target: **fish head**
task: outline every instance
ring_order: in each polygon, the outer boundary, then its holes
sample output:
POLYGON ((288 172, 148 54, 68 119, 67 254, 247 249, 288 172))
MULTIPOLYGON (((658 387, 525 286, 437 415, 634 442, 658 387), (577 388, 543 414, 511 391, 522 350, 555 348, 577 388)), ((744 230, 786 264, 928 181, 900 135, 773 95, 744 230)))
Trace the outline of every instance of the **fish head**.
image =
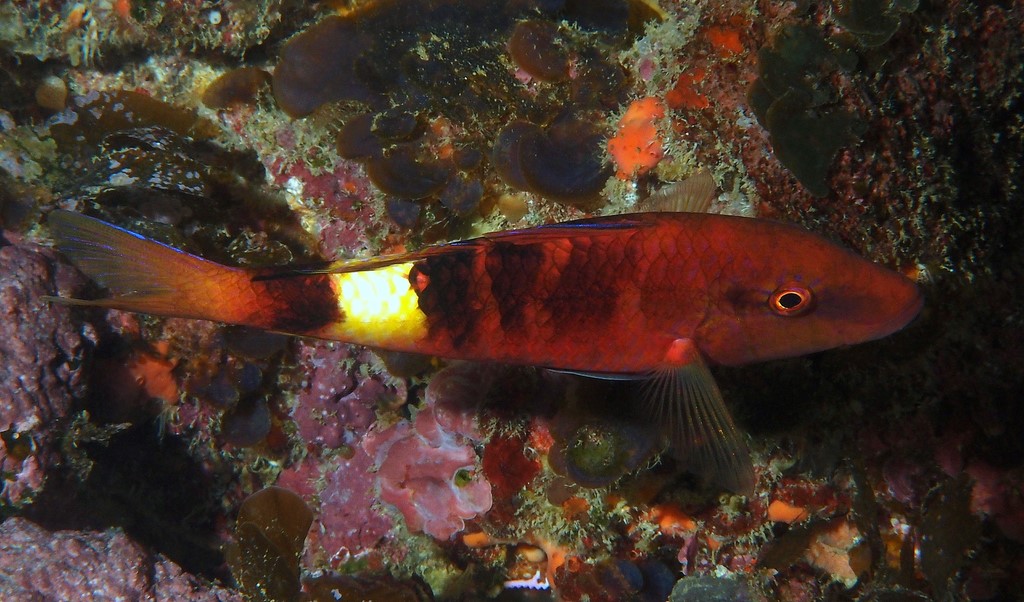
POLYGON ((923 296, 918 286, 906 276, 870 261, 817 235, 796 226, 764 220, 746 219, 740 233, 729 231, 720 233, 718 251, 729 257, 709 287, 708 310, 696 336, 700 349, 713 363, 735 365, 796 356, 882 338, 903 328, 918 314, 923 304, 923 296))

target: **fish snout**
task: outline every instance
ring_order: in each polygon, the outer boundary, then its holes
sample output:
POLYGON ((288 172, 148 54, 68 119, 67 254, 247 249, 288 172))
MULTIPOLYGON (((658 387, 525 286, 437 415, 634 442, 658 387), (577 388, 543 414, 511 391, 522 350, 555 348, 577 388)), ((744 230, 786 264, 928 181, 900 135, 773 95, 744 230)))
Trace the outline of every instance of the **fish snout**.
POLYGON ((849 341, 853 343, 881 338, 892 334, 904 328, 920 313, 924 302, 924 296, 919 286, 910 279, 898 274, 890 273, 899 280, 890 281, 885 288, 885 293, 879 295, 873 309, 874 319, 868 321, 870 332, 861 334, 858 340, 849 341))
POLYGON ((885 334, 890 334, 902 329, 917 317, 923 307, 924 301, 924 297, 923 293, 918 285, 908 279, 903 296, 897 296, 896 308, 898 308, 893 314, 887 325, 889 329, 885 334))

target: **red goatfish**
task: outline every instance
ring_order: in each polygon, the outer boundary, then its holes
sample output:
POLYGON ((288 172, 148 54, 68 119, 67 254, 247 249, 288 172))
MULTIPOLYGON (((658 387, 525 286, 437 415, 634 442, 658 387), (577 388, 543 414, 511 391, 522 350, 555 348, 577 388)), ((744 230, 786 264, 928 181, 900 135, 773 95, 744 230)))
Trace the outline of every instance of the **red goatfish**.
MULTIPOLYGON (((646 402, 671 431, 673 447, 687 467, 728 489, 748 495, 754 488, 754 475, 746 444, 736 429, 706 364, 733 365, 790 357, 884 337, 906 325, 922 308, 922 295, 914 282, 797 226, 761 219, 690 212, 650 212, 593 218, 498 233, 399 255, 334 263, 325 268, 242 268, 219 265, 90 217, 58 210, 48 217, 58 248, 83 271, 113 293, 106 299, 69 302, 159 315, 203 319, 444 358, 524 364, 615 379, 647 379, 646 402)), ((710 203, 706 184, 680 194, 706 190, 688 206, 710 203)))

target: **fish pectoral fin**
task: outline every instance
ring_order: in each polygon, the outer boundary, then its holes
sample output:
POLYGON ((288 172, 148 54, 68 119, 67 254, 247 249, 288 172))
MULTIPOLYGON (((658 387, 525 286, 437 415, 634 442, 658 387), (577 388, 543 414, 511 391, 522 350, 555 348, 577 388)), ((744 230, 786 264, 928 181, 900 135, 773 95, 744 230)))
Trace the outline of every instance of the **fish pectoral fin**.
POLYGON ((641 394, 644 406, 670 433, 672 445, 676 455, 687 469, 704 478, 709 482, 738 494, 750 496, 754 491, 755 478, 749 449, 734 423, 710 371, 701 358, 688 364, 659 370, 643 385, 641 394))

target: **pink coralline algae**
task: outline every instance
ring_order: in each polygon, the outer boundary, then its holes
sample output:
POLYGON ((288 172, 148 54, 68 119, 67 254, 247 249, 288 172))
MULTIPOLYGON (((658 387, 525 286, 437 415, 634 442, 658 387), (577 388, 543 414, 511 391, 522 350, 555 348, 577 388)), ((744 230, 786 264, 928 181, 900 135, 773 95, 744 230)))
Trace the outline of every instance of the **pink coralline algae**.
POLYGON ((323 551, 329 554, 332 561, 345 561, 351 556, 357 556, 373 549, 376 544, 387 536, 393 525, 391 519, 378 513, 374 506, 374 480, 371 472, 372 460, 362 449, 355 448, 352 458, 341 461, 338 468, 325 476, 325 485, 319 496, 322 506, 320 521, 323 528, 320 538, 323 551))
POLYGON ((404 390, 394 391, 377 379, 362 377, 358 366, 369 359, 369 352, 356 350, 346 345, 319 342, 301 344, 299 354, 308 374, 290 415, 309 454, 302 462, 283 471, 276 484, 301 494, 312 507, 319 509, 306 544, 306 563, 310 565, 326 564, 335 568, 353 558, 372 553, 376 544, 387 537, 393 524, 389 517, 381 515, 374 503, 375 475, 370 471, 374 462, 358 444, 365 436, 375 418, 375 409, 382 400, 404 395, 404 390))
MULTIPOLYGON (((365 252, 369 240, 381 229, 373 204, 362 201, 370 195, 370 181, 348 161, 341 161, 323 173, 314 175, 306 163, 287 163, 281 158, 266 165, 277 184, 285 188, 294 182, 302 182, 302 196, 319 202, 319 251, 325 257, 330 258, 350 256, 365 252)), ((288 134, 287 138, 295 135, 289 130, 283 130, 288 134)))
POLYGON ((118 531, 96 532, 62 531, 50 532, 24 519, 13 517, 0 524, 0 576, 0 600, 152 600, 156 601, 187 600, 202 602, 242 602, 242 596, 230 590, 205 585, 198 578, 183 572, 178 565, 160 555, 152 554, 118 531))
POLYGON ((56 458, 54 424, 67 414, 74 396, 82 393, 84 385, 79 365, 87 347, 66 306, 47 307, 42 295, 54 294, 54 284, 65 293, 77 283, 73 272, 54 263, 48 253, 28 246, 7 246, 0 249, 0 354, 0 474, 4 475, 0 485, 0 505, 22 503, 42 486, 44 470, 56 458))
POLYGON ((327 449, 337 449, 343 446, 351 447, 358 441, 373 422, 376 402, 390 394, 385 386, 377 380, 368 378, 357 380, 350 367, 357 355, 349 346, 327 343, 303 344, 300 353, 303 365, 310 367, 306 383, 292 412, 292 417, 304 441, 309 445, 327 449))
POLYGON ((446 540, 464 528, 466 519, 471 519, 489 510, 492 504, 491 487, 478 469, 478 457, 472 445, 476 429, 465 429, 466 421, 442 420, 433 406, 428 406, 417 414, 413 422, 402 421, 382 430, 372 430, 363 443, 363 447, 379 466, 377 475, 380 488, 380 499, 399 509, 411 531, 424 531, 437 539, 446 540))
POLYGON ((311 506, 318 507, 313 526, 307 538, 303 563, 307 566, 328 566, 336 568, 355 558, 372 558, 379 543, 387 538, 393 526, 392 520, 379 512, 374 503, 375 478, 371 471, 373 461, 361 448, 355 447, 351 458, 338 459, 337 466, 309 455, 300 463, 282 472, 276 484, 300 494, 311 506))

